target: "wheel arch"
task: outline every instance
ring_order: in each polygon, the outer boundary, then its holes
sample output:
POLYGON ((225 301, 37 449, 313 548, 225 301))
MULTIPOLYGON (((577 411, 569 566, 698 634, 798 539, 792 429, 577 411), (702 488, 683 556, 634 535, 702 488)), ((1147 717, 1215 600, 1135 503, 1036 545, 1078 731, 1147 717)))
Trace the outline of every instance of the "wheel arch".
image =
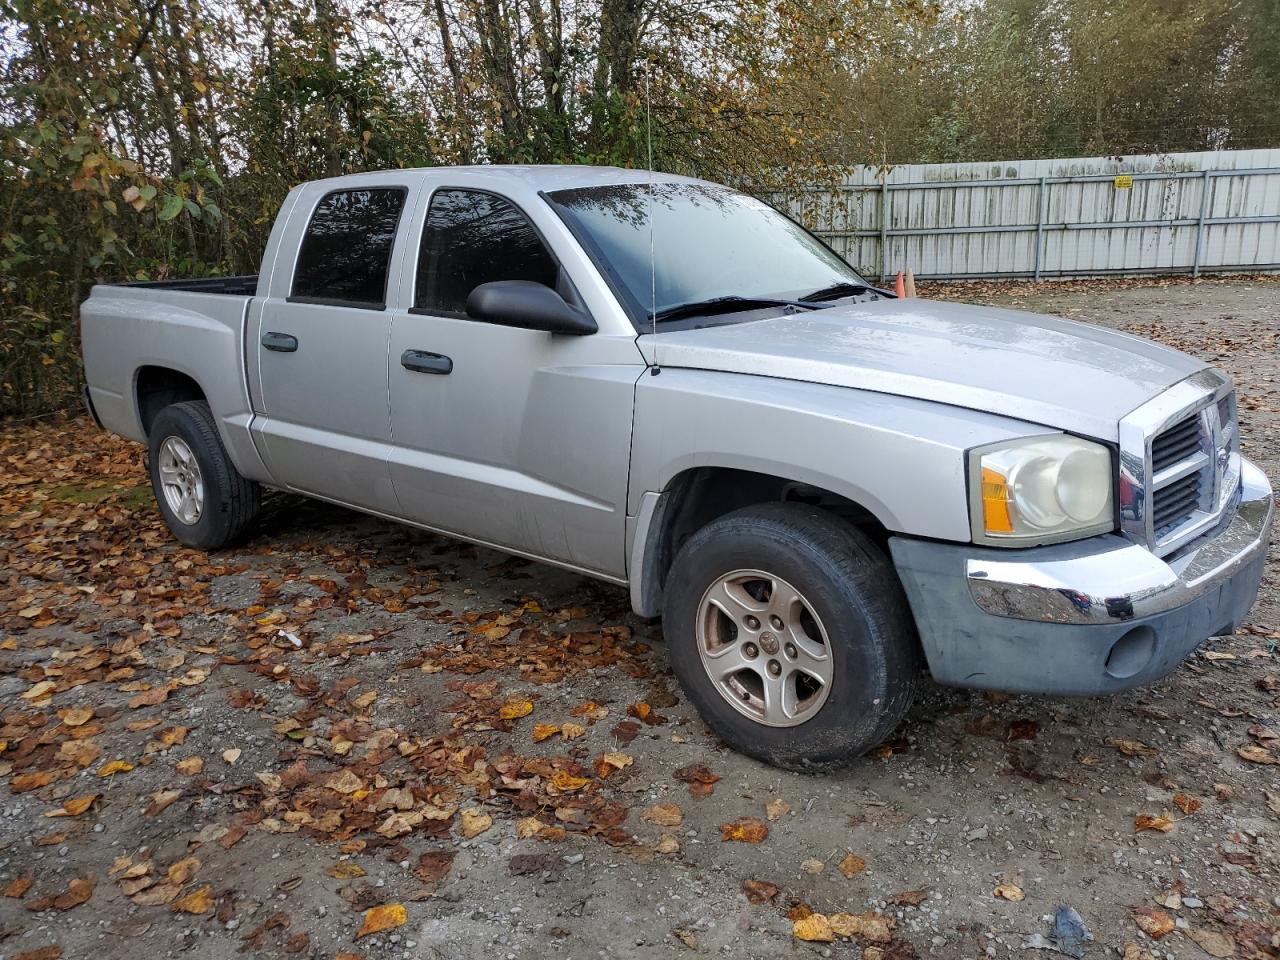
POLYGON ((144 437, 148 438, 156 417, 165 407, 182 402, 200 400, 208 402, 208 395, 194 376, 173 367, 146 363, 135 370, 133 380, 133 396, 136 416, 144 437))
POLYGON ((629 576, 633 609, 641 616, 656 617, 661 612, 667 574, 680 548, 694 532, 719 517, 746 506, 777 502, 795 502, 816 506, 864 531, 886 552, 890 529, 872 508, 854 498, 809 480, 729 466, 707 465, 682 469, 667 481, 660 492, 644 494, 631 541, 629 576))

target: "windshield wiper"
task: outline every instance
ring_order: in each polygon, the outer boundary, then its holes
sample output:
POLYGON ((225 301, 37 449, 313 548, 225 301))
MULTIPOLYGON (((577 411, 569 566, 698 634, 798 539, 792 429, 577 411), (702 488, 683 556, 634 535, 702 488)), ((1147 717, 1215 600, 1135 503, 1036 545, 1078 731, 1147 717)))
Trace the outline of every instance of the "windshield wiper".
POLYGON ((826 305, 803 300, 734 296, 730 295, 679 304, 659 311, 654 316, 654 322, 659 323, 691 316, 703 316, 761 308, 788 306, 808 310, 819 309, 826 305))
POLYGON ((842 282, 822 288, 802 297, 801 302, 810 303, 829 300, 870 292, 875 289, 865 284, 842 282))

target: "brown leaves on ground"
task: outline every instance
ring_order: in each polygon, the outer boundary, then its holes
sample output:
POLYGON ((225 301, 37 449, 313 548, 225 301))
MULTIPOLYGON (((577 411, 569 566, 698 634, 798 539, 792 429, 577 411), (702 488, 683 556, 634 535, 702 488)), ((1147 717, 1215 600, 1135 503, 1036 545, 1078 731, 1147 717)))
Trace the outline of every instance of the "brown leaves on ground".
POLYGON ((1116 738, 1109 738, 1104 742, 1126 756, 1133 757, 1153 756, 1159 754, 1158 750, 1139 741, 1116 738))
POLYGON ((675 771, 673 775, 676 780, 686 783, 691 797, 706 797, 712 795, 714 784, 720 780, 719 775, 713 773, 703 764, 690 764, 675 771))
POLYGON ((641 819, 662 827, 673 827, 681 825, 683 821, 683 812, 678 805, 667 803, 659 803, 646 808, 641 814, 641 819))
POLYGON ((758 818, 749 816, 742 816, 729 823, 720 825, 721 841, 733 841, 756 844, 767 838, 769 830, 766 824, 758 818))
POLYGON ((1021 887, 1015 884, 1009 883, 1004 883, 996 886, 993 891, 993 895, 998 898, 1017 903, 1023 901, 1025 894, 1021 887))
POLYGON ((811 942, 832 942, 837 936, 849 938, 855 937, 874 943, 888 943, 892 941, 892 921, 883 915, 874 912, 857 915, 844 913, 828 915, 817 913, 809 913, 793 919, 793 935, 798 939, 811 942))
POLYGON ((749 903, 758 905, 772 903, 779 893, 781 889, 774 884, 766 881, 751 879, 743 880, 742 889, 749 903))
POLYGON ((1154 831, 1168 833, 1174 829, 1174 823, 1167 814, 1155 815, 1142 814, 1135 817, 1134 825, 1135 832, 1154 831))
POLYGON ((1145 905, 1141 905, 1133 909, 1132 914, 1134 921, 1143 932, 1154 939, 1160 939, 1175 929, 1175 922, 1169 914, 1157 908, 1145 905))
POLYGON ((70 881, 66 890, 58 894, 50 895, 23 903, 26 909, 34 912, 51 909, 64 910, 69 910, 88 902, 94 891, 97 881, 95 877, 76 877, 70 881))
POLYGON ((845 877, 850 879, 863 872, 866 868, 867 864, 865 859, 854 854, 850 853, 837 864, 837 868, 845 877))

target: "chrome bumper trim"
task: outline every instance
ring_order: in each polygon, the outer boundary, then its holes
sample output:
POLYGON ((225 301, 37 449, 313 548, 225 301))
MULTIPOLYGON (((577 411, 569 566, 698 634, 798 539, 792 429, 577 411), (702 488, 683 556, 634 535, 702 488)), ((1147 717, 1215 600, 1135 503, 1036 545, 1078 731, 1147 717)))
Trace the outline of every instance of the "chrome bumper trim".
POLYGON ((1274 497, 1267 477, 1257 466, 1241 458, 1240 499, 1228 523, 1165 559, 1124 537, 1112 535, 1020 552, 1018 559, 1009 559, 1007 551, 981 550, 966 561, 966 578, 972 599, 983 612, 1002 617, 1032 621, 1083 624, 1111 624, 1158 614, 1195 601, 1257 558, 1268 547, 1274 512, 1274 497))

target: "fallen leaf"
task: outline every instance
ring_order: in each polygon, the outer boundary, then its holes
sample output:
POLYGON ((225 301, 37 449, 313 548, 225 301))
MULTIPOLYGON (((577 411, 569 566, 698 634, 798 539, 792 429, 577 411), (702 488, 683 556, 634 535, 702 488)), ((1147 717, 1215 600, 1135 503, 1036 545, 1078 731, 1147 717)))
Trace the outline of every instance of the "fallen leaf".
POLYGON ((993 892, 994 896, 1012 902, 1021 902, 1024 898, 1024 892, 1020 887, 1014 884, 1001 884, 996 886, 993 892))
POLYGON ((78 816, 86 812, 101 795, 96 793, 63 801, 62 809, 46 812, 45 817, 53 817, 78 816))
POLYGON ((515 720, 529 715, 533 710, 533 705, 531 701, 524 700, 522 701, 511 701, 504 704, 499 710, 499 717, 504 720, 515 720))
POLYGON ((830 943, 834 940, 834 933, 828 918, 824 914, 812 913, 807 916, 793 922, 793 936, 801 941, 830 943))
POLYGON ((1238 748, 1237 753, 1242 759, 1256 764, 1269 765, 1280 764, 1280 757, 1266 749, 1256 744, 1248 744, 1238 748))
POLYGON ((461 810, 461 828, 464 838, 471 839, 490 829, 492 825, 492 817, 478 808, 469 808, 461 810))
POLYGON ((105 764, 97 770, 97 775, 101 777, 109 777, 121 773, 128 772, 134 769, 134 765, 128 762, 121 760, 114 760, 105 764))
POLYGON ((15 775, 10 782, 11 793, 18 794, 41 788, 51 783, 54 777, 53 771, 40 771, 15 775))
MULTIPOLYGON (((82 877, 71 880, 66 891, 53 899, 53 907, 60 910, 68 910, 85 903, 90 899, 96 886, 96 878, 90 877, 82 877)), ((27 904, 29 909, 32 905, 27 904)))
POLYGON ((179 860, 169 867, 166 874, 168 882, 181 886, 188 882, 200 869, 201 863, 196 857, 190 856, 179 860))
POLYGON ((63 956, 63 948, 59 945, 51 945, 17 953, 12 956, 12 960, 60 960, 63 956))
POLYGON ((758 905, 772 902, 777 896, 780 891, 779 887, 772 883, 765 881, 749 879, 743 881, 742 888, 749 902, 758 905))
POLYGON ((451 851, 431 851, 422 854, 413 868, 412 873, 415 878, 424 883, 436 884, 447 874, 455 858, 455 853, 451 851))
POLYGON ((641 819, 659 826, 668 827, 679 826, 683 821, 683 814, 681 809, 678 805, 667 803, 659 803, 646 808, 641 814, 641 819))
POLYGON ((329 876, 336 879, 345 880, 355 879, 366 876, 366 872, 362 867, 355 863, 350 861, 342 861, 328 867, 324 872, 329 876))
POLYGON ((21 699, 33 701, 38 701, 50 697, 57 687, 55 682, 47 680, 43 680, 38 682, 20 695, 21 699))
POLYGON ((601 779, 605 779, 615 772, 631 765, 635 761, 632 756, 618 752, 609 752, 597 758, 593 765, 597 776, 601 779))
POLYGON ((152 817, 156 816, 177 800, 181 795, 181 791, 176 789, 158 791, 151 795, 151 802, 145 810, 143 816, 152 817))
POLYGON ((222 752, 222 758, 227 764, 234 765, 238 761, 242 753, 241 748, 230 748, 222 752))
POLYGON ((94 716, 94 708, 87 706, 62 709, 57 712, 59 718, 63 724, 69 727, 79 727, 88 722, 94 716))
POLYGON ((719 781, 720 777, 712 772, 703 764, 692 764, 675 771, 673 775, 675 779, 687 783, 690 794, 695 797, 705 797, 711 795, 715 783, 719 781))
POLYGON ((375 934, 401 926, 407 921, 407 913, 403 904, 395 903, 375 907, 366 911, 361 928, 356 935, 356 939, 375 934))
POLYGON ((851 853, 837 864, 838 869, 847 878, 851 878, 862 872, 866 867, 866 861, 861 857, 851 853))
POLYGON ((34 880, 34 873, 25 873, 14 878, 3 888, 2 895, 7 898, 18 899, 23 898, 34 880))
POLYGON ((560 732, 563 740, 569 741, 577 739, 585 735, 587 731, 587 727, 571 722, 567 722, 561 725, 560 732))
POLYGON ((748 843, 761 843, 768 835, 768 826, 756 817, 744 816, 738 818, 731 822, 720 826, 721 836, 722 841, 734 841, 748 843))
POLYGON ((1173 803, 1186 815, 1190 816, 1199 810, 1202 805, 1200 800, 1184 793, 1178 793, 1173 796, 1173 803))
POLYGON ((364 788, 364 782, 349 769, 345 768, 330 776, 325 782, 325 786, 334 791, 348 796, 364 788))
POLYGON ((1158 750, 1138 741, 1113 738, 1108 738, 1105 743, 1120 751, 1124 755, 1132 757, 1145 756, 1152 756, 1158 754, 1158 750))
POLYGON ((836 935, 844 937, 858 937, 875 942, 886 943, 892 940, 891 921, 883 915, 872 912, 858 915, 839 913, 829 916, 830 927, 836 935))
POLYGON ((886 902, 893 905, 908 906, 918 906, 926 900, 928 895, 925 889, 906 891, 891 895, 885 898, 886 902))
POLYGON ((1135 817, 1135 832, 1142 832, 1148 830, 1152 830, 1166 833, 1172 831, 1174 827, 1173 821, 1166 815, 1157 816, 1142 814, 1135 817))
POLYGON ((588 778, 575 776, 563 770, 557 770, 549 780, 550 786, 560 793, 577 791, 590 782, 588 778))
POLYGON ((561 732, 561 726, 557 724, 544 724, 536 723, 533 727, 531 735, 534 742, 541 742, 561 732))
POLYGON ((180 912, 197 915, 207 913, 213 906, 212 885, 203 885, 194 891, 173 902, 171 909, 176 912, 180 912))
POLYGON ((775 799, 767 802, 765 806, 766 814, 767 819, 771 822, 775 822, 791 810, 790 806, 786 801, 776 797, 775 799))
POLYGON ((1158 940, 1175 929, 1175 922, 1165 911, 1146 905, 1142 905, 1132 909, 1132 915, 1135 922, 1140 929, 1149 936, 1158 940))
POLYGON ((174 765, 177 772, 183 775, 191 776, 202 772, 204 766, 204 762, 203 758, 197 757, 189 757, 179 761, 174 765))

